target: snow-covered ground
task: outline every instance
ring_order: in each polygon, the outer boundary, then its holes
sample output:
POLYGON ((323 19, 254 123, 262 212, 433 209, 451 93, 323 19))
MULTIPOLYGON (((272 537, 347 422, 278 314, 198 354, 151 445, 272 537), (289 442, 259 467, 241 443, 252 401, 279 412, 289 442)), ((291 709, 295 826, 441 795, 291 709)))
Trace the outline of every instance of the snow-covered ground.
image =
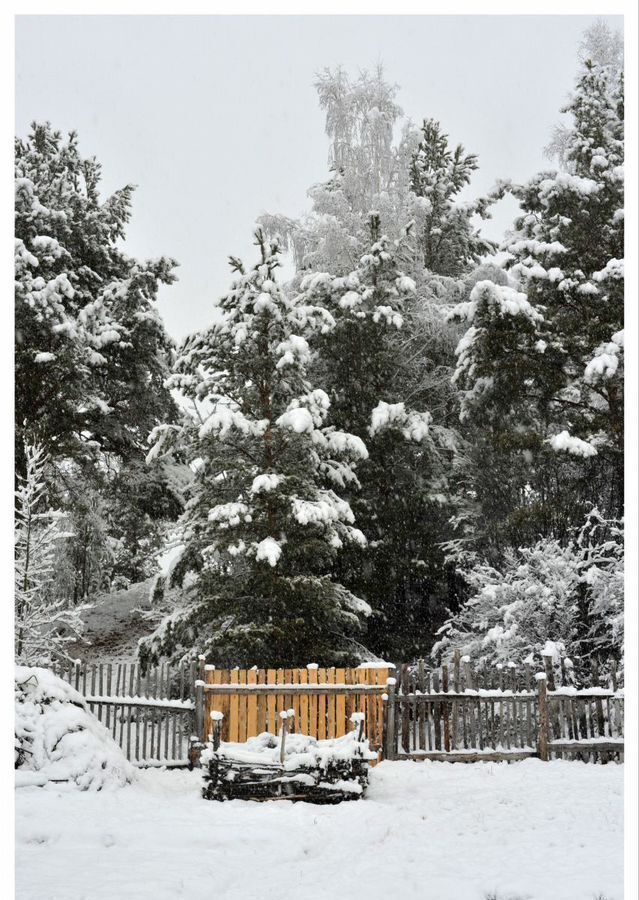
POLYGON ((248 900, 271 897, 281 900, 354 900, 357 896, 371 900, 600 900, 621 900, 623 893, 623 766, 529 760, 511 764, 382 763, 373 771, 366 800, 327 808, 300 803, 207 802, 199 798, 199 773, 151 770, 140 772, 138 783, 116 790, 97 793, 52 787, 19 789, 16 794, 16 900, 111 900, 185 898, 192 900, 248 900))
POLYGON ((87 662, 108 662, 131 661, 136 659, 138 639, 149 634, 154 626, 145 621, 137 610, 151 608, 150 597, 154 578, 139 583, 131 585, 128 589, 96 595, 91 601, 91 608, 83 614, 86 629, 83 640, 71 645, 67 648, 69 653, 87 662))

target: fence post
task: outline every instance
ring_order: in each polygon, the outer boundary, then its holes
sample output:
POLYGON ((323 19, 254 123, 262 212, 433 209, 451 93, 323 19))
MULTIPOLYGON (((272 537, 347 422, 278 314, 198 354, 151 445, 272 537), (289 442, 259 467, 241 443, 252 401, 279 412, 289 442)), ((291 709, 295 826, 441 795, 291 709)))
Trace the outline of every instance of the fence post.
POLYGON ((461 652, 457 647, 453 654, 453 660, 454 664, 453 673, 453 681, 454 691, 459 693, 461 689, 461 652))
POLYGON ((287 730, 288 711, 283 711, 279 714, 282 725, 280 737, 281 740, 279 757, 280 765, 283 765, 285 760, 285 745, 287 730))
MULTIPOLYGON (((450 732, 449 711, 448 702, 446 699, 443 704, 444 739, 444 748, 446 752, 450 752, 450 732)), ((442 679, 442 692, 447 694, 449 690, 449 674, 448 665, 441 665, 442 679)))
POLYGON ((611 686, 613 691, 617 692, 618 688, 617 671, 617 665, 616 660, 613 660, 611 667, 611 686))
POLYGON ((386 681, 387 687, 386 696, 387 696, 384 722, 385 730, 383 743, 384 751, 384 758, 390 760, 395 759, 395 742, 396 738, 395 731, 395 700, 396 694, 395 690, 396 682, 396 678, 390 677, 386 681))
POLYGON ((206 659, 205 655, 198 655, 198 677, 195 683, 195 730, 198 740, 205 741, 207 736, 204 732, 205 726, 205 711, 204 707, 205 697, 204 688, 206 681, 206 671, 205 667, 206 659))
POLYGON ((538 694, 539 716, 538 753, 541 760, 548 761, 549 757, 548 738, 549 734, 548 729, 547 687, 546 682, 546 675, 540 673, 537 677, 538 694))
POLYGON ((189 755, 190 763, 192 768, 199 764, 200 755, 207 737, 204 732, 205 728, 205 694, 204 690, 205 684, 205 656, 201 654, 198 658, 198 677, 194 683, 195 693, 194 728, 194 733, 191 737, 189 755))
MULTIPOLYGON (((453 656, 453 688, 456 693, 461 692, 461 651, 456 647, 453 656)), ((459 722, 458 720, 459 706, 456 700, 452 704, 452 743, 453 749, 457 749, 459 744, 459 722)), ((464 708, 462 703, 462 712, 464 708)))
POLYGON ((553 666, 552 663, 552 655, 544 655, 542 652, 542 657, 544 662, 545 674, 547 680, 547 684, 548 690, 553 691, 556 689, 553 666))
POLYGON ((467 689, 475 690, 477 686, 474 672, 470 656, 465 656, 461 658, 463 663, 466 679, 466 685, 467 689))

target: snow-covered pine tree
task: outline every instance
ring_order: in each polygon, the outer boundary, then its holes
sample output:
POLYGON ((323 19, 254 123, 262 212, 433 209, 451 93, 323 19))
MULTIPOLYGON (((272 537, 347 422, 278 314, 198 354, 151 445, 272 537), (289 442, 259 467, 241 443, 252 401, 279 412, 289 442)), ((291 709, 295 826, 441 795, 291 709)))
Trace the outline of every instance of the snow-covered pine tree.
MULTIPOLYGON (((498 285, 486 281, 476 284, 468 301, 458 305, 453 315, 469 326, 458 347, 457 383, 464 390, 462 414, 490 435, 491 450, 501 457, 500 469, 521 478, 515 487, 520 499, 503 520, 494 514, 488 490, 483 517, 502 529, 505 541, 531 543, 538 534, 563 538, 582 520, 587 504, 597 503, 605 515, 620 517, 623 506, 623 90, 620 71, 588 61, 583 66, 574 95, 567 109, 573 116, 565 152, 570 171, 542 172, 525 185, 510 187, 523 209, 507 246, 510 284, 498 285)), ((482 461, 478 468, 478 484, 482 481, 482 461)))
POLYGON ((449 148, 448 137, 442 130, 440 123, 431 118, 423 121, 419 143, 414 152, 410 164, 410 188, 415 198, 414 205, 421 213, 417 234, 417 244, 423 266, 431 273, 453 277, 463 275, 486 254, 494 251, 494 245, 481 236, 471 221, 474 215, 487 213, 488 201, 484 199, 463 205, 458 202, 458 194, 470 181, 472 172, 479 168, 475 154, 466 154, 461 143, 453 150, 449 148))
POLYGON ((26 469, 24 476, 19 476, 16 494, 15 523, 15 649, 16 661, 29 665, 45 665, 56 659, 67 659, 65 644, 77 640, 82 632, 81 607, 70 608, 64 601, 56 599, 52 592, 55 582, 55 564, 60 542, 71 536, 61 526, 62 514, 48 508, 44 472, 48 459, 41 445, 27 443, 24 448, 26 469))
POLYGON ((361 438, 326 425, 329 397, 310 383, 306 372, 311 358, 310 337, 333 330, 334 320, 327 310, 288 296, 276 282, 280 248, 256 232, 261 260, 247 273, 239 260, 231 260, 238 277, 228 295, 219 302, 221 317, 211 328, 186 340, 178 355, 170 385, 192 404, 193 420, 179 435, 175 425, 155 430, 152 454, 164 452, 168 439, 185 440, 196 476, 181 523, 184 551, 174 570, 174 580, 183 580, 186 589, 179 606, 141 648, 142 657, 206 653, 209 659, 222 663, 268 666, 307 664, 311 659, 325 665, 357 659, 356 642, 369 606, 332 579, 330 572, 336 555, 347 543, 365 544, 364 534, 353 526, 353 513, 339 492, 357 482, 353 465, 368 455, 361 438))
POLYGON ((369 628, 371 645, 377 653, 392 654, 402 647, 418 652, 420 638, 408 634, 432 614, 433 588, 429 582, 438 561, 434 555, 424 560, 424 546, 442 513, 443 461, 430 429, 431 417, 428 411, 415 411, 403 401, 400 391, 403 386, 402 330, 405 305, 413 299, 415 283, 398 269, 397 246, 381 233, 378 214, 370 214, 371 246, 356 269, 342 278, 319 272, 305 277, 301 283, 307 302, 323 305, 335 320, 335 328, 319 342, 318 371, 331 399, 330 421, 365 440, 370 455, 359 471, 361 489, 347 495, 370 542, 366 550, 355 547, 340 561, 345 582, 369 601, 377 613, 369 628))
POLYGON ((124 254, 119 245, 130 216, 133 187, 128 185, 103 201, 99 195, 101 168, 96 159, 81 157, 75 132, 66 140, 47 123, 34 124, 27 140, 15 139, 16 324, 16 423, 17 457, 20 467, 23 430, 36 435, 52 457, 92 458, 96 450, 127 456, 143 443, 150 429, 167 415, 172 401, 164 386, 170 342, 155 306, 159 284, 173 282, 174 261, 163 258, 143 263, 124 254))

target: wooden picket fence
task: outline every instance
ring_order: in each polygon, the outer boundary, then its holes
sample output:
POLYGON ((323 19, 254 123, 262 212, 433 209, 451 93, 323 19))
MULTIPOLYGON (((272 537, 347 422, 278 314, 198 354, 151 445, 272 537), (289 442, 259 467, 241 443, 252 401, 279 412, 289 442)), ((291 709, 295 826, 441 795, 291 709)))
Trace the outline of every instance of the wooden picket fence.
POLYGON ((191 751, 195 727, 195 708, 194 685, 198 669, 196 663, 173 667, 167 664, 142 669, 138 663, 92 664, 77 662, 53 666, 54 673, 65 680, 83 695, 90 710, 109 731, 131 762, 139 766, 186 766, 191 764, 191 751))
POLYGON ((277 733, 280 727, 279 713, 293 709, 294 716, 289 722, 289 727, 320 740, 341 737, 353 728, 350 719, 353 712, 364 712, 366 732, 372 750, 381 751, 384 739, 385 697, 389 677, 393 670, 388 668, 323 668, 311 665, 306 668, 229 670, 203 665, 196 692, 196 710, 199 706, 198 689, 203 697, 202 720, 195 725, 201 725, 203 737, 209 736, 211 711, 222 712, 224 716, 221 735, 223 741, 242 742, 265 731, 277 733))
MULTIPOLYGON (((560 757, 606 762, 611 759, 623 759, 623 693, 614 686, 577 688, 565 683, 557 687, 555 671, 549 658, 544 658, 544 673, 535 673, 532 666, 483 667, 475 672, 471 661, 455 652, 453 666, 443 665, 437 670, 428 670, 421 659, 415 667, 403 664, 397 667, 397 679, 389 684, 384 747, 386 759, 426 759, 469 762, 479 760, 516 760, 536 756, 544 760, 560 757)), ((562 669, 561 681, 568 680, 562 669)))
POLYGON ((174 667, 164 664, 143 670, 137 663, 95 664, 78 663, 55 667, 54 671, 84 695, 90 709, 107 728, 131 761, 141 766, 165 765, 176 766, 192 765, 211 731, 211 712, 223 712, 221 740, 240 743, 265 731, 278 733, 280 712, 294 710, 288 727, 318 739, 341 737, 350 730, 352 712, 363 712, 370 747, 385 759, 425 759, 461 762, 515 760, 536 756, 544 760, 559 757, 605 762, 623 758, 624 699, 616 684, 577 688, 570 684, 569 674, 563 667, 555 671, 549 658, 544 659, 544 673, 537 673, 532 666, 474 667, 471 660, 455 652, 452 664, 430 669, 423 661, 386 667, 258 669, 217 669, 200 656, 198 662, 174 667))

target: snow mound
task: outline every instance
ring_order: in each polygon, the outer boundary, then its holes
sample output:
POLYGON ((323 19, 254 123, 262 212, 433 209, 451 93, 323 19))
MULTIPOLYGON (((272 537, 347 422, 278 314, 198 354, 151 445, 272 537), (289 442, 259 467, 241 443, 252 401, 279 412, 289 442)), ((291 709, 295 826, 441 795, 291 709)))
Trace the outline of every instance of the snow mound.
POLYGON ((95 790, 120 787, 134 779, 135 771, 109 733, 90 712, 83 697, 68 684, 44 668, 15 666, 15 754, 16 786, 43 786, 49 783, 69 783, 83 790, 95 790))

